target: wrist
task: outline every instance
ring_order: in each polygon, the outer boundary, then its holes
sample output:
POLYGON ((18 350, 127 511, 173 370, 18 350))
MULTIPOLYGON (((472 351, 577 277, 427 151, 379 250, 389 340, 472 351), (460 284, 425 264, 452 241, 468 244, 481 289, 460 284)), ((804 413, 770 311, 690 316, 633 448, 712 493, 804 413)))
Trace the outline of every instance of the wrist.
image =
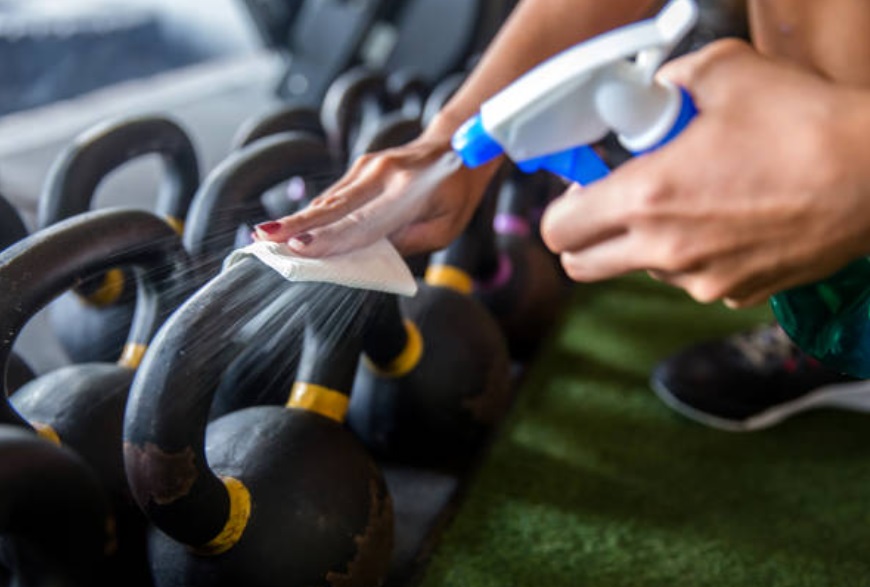
POLYGON ((429 123, 424 131, 423 135, 432 139, 445 141, 449 143, 454 133, 473 113, 463 116, 445 108, 438 112, 429 123))

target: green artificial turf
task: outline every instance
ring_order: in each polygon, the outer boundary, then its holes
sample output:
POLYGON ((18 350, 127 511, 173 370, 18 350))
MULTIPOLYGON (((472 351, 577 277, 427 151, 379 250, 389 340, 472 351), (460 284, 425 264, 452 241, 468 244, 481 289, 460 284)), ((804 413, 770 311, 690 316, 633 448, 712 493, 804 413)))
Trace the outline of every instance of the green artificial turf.
POLYGON ((743 329, 769 319, 767 308, 733 312, 719 305, 701 306, 679 292, 637 276, 605 284, 577 286, 562 324, 528 372, 517 403, 438 546, 422 581, 424 587, 594 586, 599 587, 845 587, 870 585, 870 416, 828 410, 805 413, 765 432, 736 434, 708 429, 684 419, 664 406, 648 388, 647 375, 656 361, 690 342, 743 329))

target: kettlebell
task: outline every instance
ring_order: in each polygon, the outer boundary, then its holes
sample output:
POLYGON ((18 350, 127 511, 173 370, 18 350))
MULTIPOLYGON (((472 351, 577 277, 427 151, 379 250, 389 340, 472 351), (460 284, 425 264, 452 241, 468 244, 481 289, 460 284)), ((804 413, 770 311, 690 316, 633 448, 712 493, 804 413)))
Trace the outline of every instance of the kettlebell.
MULTIPOLYGON (((165 166, 165 178, 155 209, 180 234, 183 230, 183 220, 199 182, 197 156, 187 133, 173 121, 157 115, 135 115, 104 122, 82 133, 56 159, 50 171, 39 201, 38 226, 43 228, 90 209, 99 184, 112 172, 131 160, 149 154, 159 154, 165 166)), ((134 313, 136 285, 131 280, 131 275, 118 268, 109 268, 106 272, 77 285, 74 294, 63 295, 51 308, 50 321, 61 345, 73 362, 111 361, 117 358, 123 346, 134 313)))
MULTIPOLYGON (((187 257, 179 237, 167 223, 147 211, 114 209, 84 213, 39 231, 0 254, 0 330, 6 334, 0 341, 0 365, 6 366, 14 340, 30 318, 53 299, 82 280, 117 266, 133 266, 137 268, 138 291, 135 315, 123 354, 118 363, 87 363, 70 365, 45 374, 23 386, 11 399, 0 400, 0 422, 34 429, 45 438, 74 450, 91 466, 112 499, 118 526, 119 566, 142 570, 143 520, 130 499, 122 464, 121 429, 126 398, 135 371, 157 326, 186 295, 186 285, 178 282, 189 275, 187 257)), ((128 577, 130 585, 140 575, 128 577)))
POLYGON ((239 224, 253 225, 269 218, 260 199, 264 192, 279 183, 294 177, 322 179, 336 177, 336 165, 327 147, 321 139, 307 133, 294 131, 265 137, 233 152, 210 172, 196 193, 187 216, 184 243, 205 278, 210 278, 218 272, 223 259, 233 248, 239 224))
POLYGON ((342 423, 358 359, 369 293, 325 284, 291 283, 255 259, 246 259, 218 275, 190 299, 161 329, 135 380, 125 419, 125 463, 136 500, 160 532, 151 536, 152 567, 157 587, 182 586, 377 586, 383 581, 390 559, 393 523, 391 502, 383 479, 373 460, 342 423), (300 366, 285 407, 261 406, 233 412, 207 425, 208 410, 226 352, 232 350, 220 336, 202 336, 219 322, 223 333, 270 303, 268 292, 280 293, 288 288, 297 290, 305 322, 300 366), (332 300, 341 300, 359 311, 338 314, 332 300))
POLYGON ((448 102, 465 81, 467 74, 460 72, 448 75, 434 86, 425 101, 421 115, 421 119, 424 126, 428 126, 436 116, 448 102))
POLYGON ((388 97, 385 76, 364 66, 357 66, 346 71, 337 77, 330 85, 326 93, 320 109, 321 121, 327 136, 329 147, 342 162, 347 162, 353 150, 358 137, 366 135, 369 126, 375 123, 387 107, 388 97))
MULTIPOLYGON (((308 133, 324 141, 326 140, 326 133, 321 123, 319 110, 310 107, 295 105, 282 105, 247 120, 241 125, 233 141, 234 149, 241 149, 259 139, 281 133, 297 131, 308 133)), ((262 204, 269 218, 278 218, 289 215, 305 207, 311 198, 327 186, 327 182, 322 178, 312 178, 292 177, 288 181, 268 190, 261 196, 262 204)), ((243 246, 251 243, 249 227, 239 231, 236 241, 236 246, 243 246)))
POLYGON ((378 119, 367 126, 356 142, 351 153, 352 161, 364 153, 370 153, 387 149, 402 145, 415 139, 422 133, 422 128, 418 119, 409 117, 403 112, 397 110, 380 115, 378 119))
POLYGON ((0 250, 4 249, 23 238, 27 235, 27 230, 25 225, 14 206, 0 193, 0 250))
POLYGON ((471 295, 474 287, 473 275, 481 264, 484 253, 474 232, 493 217, 487 209, 501 180, 496 178, 465 231, 448 248, 434 254, 416 297, 397 300, 395 296, 379 308, 364 339, 364 347, 367 359, 358 370, 347 423, 373 452, 387 458, 414 463, 468 462, 493 426, 502 419, 511 401, 509 354, 503 335, 489 311, 471 295))
MULTIPOLYGON (((306 133, 291 132, 265 137, 233 153, 206 178, 196 196, 187 219, 188 231, 185 237, 186 246, 208 277, 216 274, 225 255, 231 251, 234 242, 232 231, 240 224, 253 224, 266 218, 259 196, 271 187, 293 176, 305 181, 333 176, 334 162, 328 149, 322 140, 306 133)), ((295 373, 298 360, 298 341, 290 335, 299 327, 293 322, 276 321, 269 318, 288 302, 279 298, 263 311, 256 328, 241 329, 234 340, 236 351, 227 361, 226 371, 212 401, 211 419, 248 406, 267 404, 283 404, 286 399, 286 381, 295 373), (260 344, 249 345, 250 337, 267 333, 260 344), (278 364, 263 359, 270 356, 283 358, 278 364)))
MULTIPOLYGON (((16 209, 0 193, 0 252, 27 235, 27 230, 16 209)), ((17 353, 11 352, 7 366, 6 379, 6 388, 11 395, 24 384, 35 377, 35 373, 28 363, 17 353)))
POLYGON ((21 587, 89 587, 104 583, 106 554, 112 547, 108 501, 102 487, 88 466, 72 451, 54 445, 30 432, 14 426, 0 425, 0 540, 0 558, 9 576, 9 584, 21 587))
POLYGON ((541 185, 541 178, 515 173, 503 183, 498 199, 497 210, 493 220, 494 234, 485 237, 495 239, 498 261, 497 269, 486 276, 476 279, 474 295, 486 305, 498 321, 508 341, 511 357, 522 363, 531 359, 546 336, 551 330, 564 305, 567 288, 557 260, 535 237, 530 217, 532 204, 539 190, 547 187, 541 185))
POLYGON ((295 131, 306 132, 326 140, 326 133, 320 120, 320 114, 317 109, 305 106, 295 105, 281 105, 270 109, 264 113, 256 115, 244 121, 238 129, 232 143, 234 150, 245 147, 259 139, 279 133, 295 131))
POLYGON ((420 121, 429 91, 428 85, 414 70, 403 68, 392 72, 386 78, 387 99, 390 111, 399 111, 407 118, 420 121))

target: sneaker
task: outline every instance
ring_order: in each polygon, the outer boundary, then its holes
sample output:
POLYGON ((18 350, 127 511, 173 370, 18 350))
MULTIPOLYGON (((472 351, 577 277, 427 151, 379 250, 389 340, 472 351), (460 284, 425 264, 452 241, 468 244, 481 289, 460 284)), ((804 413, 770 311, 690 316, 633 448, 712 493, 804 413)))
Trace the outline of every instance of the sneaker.
POLYGON ((654 370, 651 377, 651 387, 663 402, 682 415, 711 427, 732 431, 751 431, 773 426, 791 415, 812 408, 826 406, 870 412, 870 381, 858 380, 827 368, 818 361, 802 352, 778 326, 766 326, 755 330, 731 336, 723 340, 702 343, 692 346, 661 362, 654 370))

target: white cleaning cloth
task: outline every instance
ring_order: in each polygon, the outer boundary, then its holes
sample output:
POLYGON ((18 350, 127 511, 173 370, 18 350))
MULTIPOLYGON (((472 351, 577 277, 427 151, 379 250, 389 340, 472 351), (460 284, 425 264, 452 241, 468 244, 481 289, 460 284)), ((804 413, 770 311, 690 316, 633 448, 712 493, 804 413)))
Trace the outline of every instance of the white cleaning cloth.
POLYGON ((233 251, 224 261, 223 268, 227 269, 244 258, 253 256, 282 275, 289 281, 302 282, 319 282, 335 284, 353 288, 379 291, 413 297, 417 291, 417 283, 408 266, 389 241, 382 239, 366 247, 339 255, 321 258, 307 258, 296 255, 290 247, 283 243, 261 241, 233 251))

